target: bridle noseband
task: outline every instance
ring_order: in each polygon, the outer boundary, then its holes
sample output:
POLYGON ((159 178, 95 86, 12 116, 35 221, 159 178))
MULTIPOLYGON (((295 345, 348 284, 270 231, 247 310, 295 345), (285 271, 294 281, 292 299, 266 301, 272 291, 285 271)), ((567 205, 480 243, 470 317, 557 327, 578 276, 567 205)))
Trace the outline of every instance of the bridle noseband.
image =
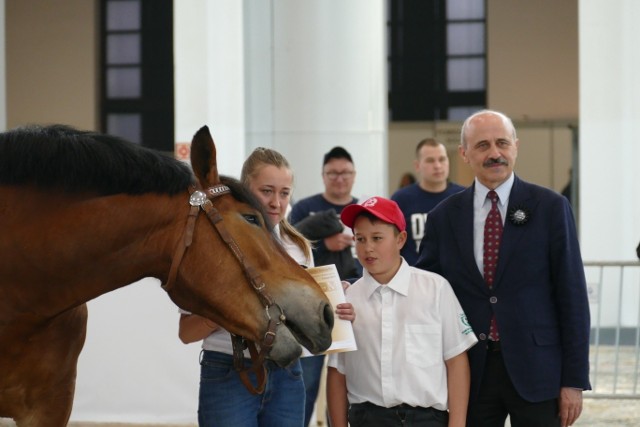
POLYGON ((250 392, 254 394, 259 394, 263 392, 265 387, 267 372, 264 366, 265 357, 271 349, 275 340, 277 326, 286 321, 286 317, 283 310, 266 291, 266 286, 257 270, 250 264, 233 238, 224 225, 222 216, 214 206, 211 199, 230 193, 230 188, 222 183, 209 188, 205 192, 195 189, 191 190, 189 201, 191 206, 181 244, 179 243, 174 254, 166 283, 162 286, 167 292, 174 286, 178 270, 186 251, 192 243, 196 220, 201 209, 205 212, 207 217, 215 228, 222 239, 239 262, 248 280, 264 307, 268 321, 267 330, 260 344, 260 352, 256 348, 255 343, 238 335, 231 334, 233 347, 234 368, 239 372, 241 380, 250 392), (252 368, 244 368, 244 351, 248 348, 252 362, 252 368), (274 306, 278 308, 279 314, 276 320, 272 318, 269 311, 274 306), (253 385, 248 374, 252 370, 256 376, 256 386, 253 385))

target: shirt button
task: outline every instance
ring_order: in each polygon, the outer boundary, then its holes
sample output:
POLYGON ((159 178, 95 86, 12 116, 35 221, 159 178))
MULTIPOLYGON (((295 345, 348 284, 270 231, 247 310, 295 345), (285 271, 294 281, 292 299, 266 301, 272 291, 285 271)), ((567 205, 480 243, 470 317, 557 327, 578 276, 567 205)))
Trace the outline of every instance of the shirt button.
POLYGON ((486 340, 487 336, 485 335, 487 334, 481 333, 478 335, 478 339, 482 341, 486 340))
POLYGON ((498 299, 496 298, 498 297, 492 296, 489 301, 491 301, 489 302, 493 304, 497 303, 498 299))

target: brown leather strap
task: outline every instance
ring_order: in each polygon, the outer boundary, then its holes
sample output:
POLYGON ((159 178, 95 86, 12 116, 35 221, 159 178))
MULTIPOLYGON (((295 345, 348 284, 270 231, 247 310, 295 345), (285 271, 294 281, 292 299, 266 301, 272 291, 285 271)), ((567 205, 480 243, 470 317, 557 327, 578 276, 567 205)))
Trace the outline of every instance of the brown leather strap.
POLYGON ((241 380, 251 394, 261 394, 265 389, 268 373, 264 365, 265 357, 271 349, 274 343, 278 324, 286 319, 282 310, 265 290, 266 286, 262 280, 260 274, 245 258, 241 250, 225 226, 221 214, 208 200, 201 206, 223 240, 238 260, 246 276, 265 308, 269 321, 267 330, 260 345, 260 352, 258 352, 254 342, 247 340, 240 336, 231 334, 234 358, 234 366, 239 375, 241 380), (251 368, 244 368, 244 348, 249 348, 252 364, 251 368), (275 305, 281 311, 277 321, 271 318, 269 308, 275 305), (249 375, 252 371, 256 377, 256 386, 252 383, 249 375))
POLYGON ((162 286, 166 291, 170 290, 174 283, 177 275, 178 269, 181 263, 183 257, 187 249, 192 243, 195 224, 199 210, 199 206, 191 206, 184 233, 182 239, 178 242, 178 246, 174 255, 167 280, 162 286))
POLYGON ((255 345, 252 341, 246 341, 243 337, 231 334, 234 354, 234 368, 237 371, 242 382, 250 393, 255 394, 260 394, 264 392, 268 376, 268 372, 265 367, 263 358, 259 355, 255 345), (249 368, 244 368, 244 358, 243 349, 248 347, 253 366, 249 368), (256 384, 254 385, 249 375, 252 371, 255 374, 256 384))

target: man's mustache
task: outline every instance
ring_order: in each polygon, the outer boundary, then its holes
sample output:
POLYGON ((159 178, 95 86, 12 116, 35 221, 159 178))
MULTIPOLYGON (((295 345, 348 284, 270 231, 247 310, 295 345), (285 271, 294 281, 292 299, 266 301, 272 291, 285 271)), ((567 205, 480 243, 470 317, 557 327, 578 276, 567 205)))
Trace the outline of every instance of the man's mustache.
POLYGON ((483 164, 484 167, 488 167, 497 164, 497 165, 501 165, 508 166, 508 164, 507 160, 502 157, 498 157, 500 158, 486 160, 483 164))

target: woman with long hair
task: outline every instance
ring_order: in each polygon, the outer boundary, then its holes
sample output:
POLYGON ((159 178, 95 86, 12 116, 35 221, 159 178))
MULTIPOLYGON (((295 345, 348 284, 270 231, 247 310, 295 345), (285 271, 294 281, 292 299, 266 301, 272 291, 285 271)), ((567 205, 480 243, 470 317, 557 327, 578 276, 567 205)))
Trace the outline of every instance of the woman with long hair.
MULTIPOLYGON (((303 427, 305 391, 299 359, 283 369, 268 361, 264 362, 268 373, 264 393, 252 394, 246 389, 233 365, 233 354, 230 334, 208 319, 181 311, 179 337, 185 344, 203 340, 200 362, 201 370, 198 417, 200 427, 220 426, 225 427, 303 427)), ((301 265, 308 267, 314 266, 310 242, 288 223, 286 215, 293 189, 293 173, 285 157, 274 150, 260 147, 255 149, 244 163, 241 174, 241 182, 258 199, 274 228, 274 232, 289 255, 301 265)), ((348 303, 337 305, 336 312, 341 319, 353 320, 355 316, 352 306, 348 303)), ((250 365, 249 355, 245 349, 245 367, 250 365)))

